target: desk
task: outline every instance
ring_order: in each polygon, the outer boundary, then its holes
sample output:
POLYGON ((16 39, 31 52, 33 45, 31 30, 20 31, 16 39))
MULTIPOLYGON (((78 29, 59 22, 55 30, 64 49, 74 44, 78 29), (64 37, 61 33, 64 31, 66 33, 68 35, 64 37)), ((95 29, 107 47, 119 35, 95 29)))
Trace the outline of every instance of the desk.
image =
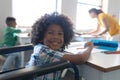
POLYGON ((93 39, 97 39, 98 40, 103 39, 103 36, 98 36, 86 35, 77 35, 77 33, 74 37, 74 41, 89 41, 93 39))
MULTIPOLYGON (((28 44, 31 43, 31 37, 27 35, 29 34, 27 33, 21 33, 17 34, 18 38, 18 43, 19 41, 20 45, 28 44)), ((22 59, 21 63, 21 67, 24 67, 24 52, 21 52, 21 61, 22 59)))
POLYGON ((22 45, 31 43, 31 37, 27 35, 29 34, 27 33, 21 33, 17 34, 18 38, 18 42, 22 45))
POLYGON ((89 41, 93 39, 103 39, 102 36, 98 36, 86 35, 80 35, 81 39, 82 37, 84 41, 89 41))
MULTIPOLYGON (((80 76, 84 77, 85 79, 86 80, 120 80, 120 54, 109 54, 101 53, 102 50, 97 49, 93 49, 93 50, 90 57, 86 63, 78 66, 79 68, 80 76)), ((74 48, 77 47, 78 47, 79 43, 81 47, 81 43, 79 42, 75 42, 71 44, 67 50, 68 51, 75 52, 79 52, 74 50, 76 49, 73 50, 73 46, 74 48)))

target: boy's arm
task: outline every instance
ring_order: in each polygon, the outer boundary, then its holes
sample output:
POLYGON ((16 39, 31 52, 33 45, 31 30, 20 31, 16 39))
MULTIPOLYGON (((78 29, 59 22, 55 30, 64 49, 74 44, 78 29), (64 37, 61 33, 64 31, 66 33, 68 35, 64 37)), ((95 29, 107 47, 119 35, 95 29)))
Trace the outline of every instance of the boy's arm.
MULTIPOLYGON (((37 60, 39 58, 41 53, 43 54, 44 52, 45 55, 49 55, 50 57, 54 57, 59 59, 62 60, 69 60, 71 63, 78 64, 86 62, 89 57, 93 47, 93 44, 90 42, 89 42, 85 44, 86 49, 87 50, 82 53, 83 54, 79 53, 74 55, 75 54, 64 54, 60 52, 56 51, 53 50, 44 45, 41 44, 34 47, 34 52, 33 50, 34 54, 32 55, 36 56, 35 55, 38 57, 37 60), (39 53, 39 57, 38 55, 39 53)), ((32 57, 30 60, 29 65, 34 65, 35 61, 35 58, 34 60, 35 57, 32 57)))
POLYGON ((11 32, 14 33, 20 33, 22 31, 19 29, 11 29, 11 32))
POLYGON ((72 63, 77 64, 83 63, 87 61, 93 48, 93 44, 90 42, 86 43, 86 44, 85 48, 86 46, 86 51, 85 51, 81 54, 82 53, 74 54, 65 54, 62 59, 63 60, 68 60, 72 63))

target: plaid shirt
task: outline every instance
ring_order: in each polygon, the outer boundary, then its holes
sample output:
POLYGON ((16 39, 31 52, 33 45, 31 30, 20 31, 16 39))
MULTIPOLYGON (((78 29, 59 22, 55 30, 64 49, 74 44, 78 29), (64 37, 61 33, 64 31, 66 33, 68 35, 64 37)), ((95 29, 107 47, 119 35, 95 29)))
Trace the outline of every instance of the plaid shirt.
MULTIPOLYGON (((44 45, 39 44, 35 46, 34 49, 33 54, 31 56, 30 60, 26 66, 27 67, 38 65, 42 65, 55 62, 56 61, 57 61, 61 60, 62 56, 63 58, 64 52, 60 52, 49 49, 48 47, 44 45)), ((54 72, 50 74, 44 75, 38 78, 40 79, 37 80, 61 80, 61 71, 56 71, 58 72, 54 72)))

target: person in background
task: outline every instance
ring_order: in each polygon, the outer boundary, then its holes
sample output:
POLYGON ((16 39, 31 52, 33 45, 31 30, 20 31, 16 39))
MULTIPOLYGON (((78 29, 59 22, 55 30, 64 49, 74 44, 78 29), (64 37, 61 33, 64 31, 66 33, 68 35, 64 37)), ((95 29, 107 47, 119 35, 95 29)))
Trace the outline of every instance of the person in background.
POLYGON ((103 35, 107 33, 108 33, 109 37, 108 39, 114 41, 120 41, 120 28, 119 24, 115 18, 105 13, 100 9, 93 8, 89 10, 89 14, 91 18, 97 18, 98 23, 97 24, 97 29, 94 31, 89 33, 89 34, 99 36, 99 35, 103 35), (104 29, 101 33, 100 31, 101 27, 105 28, 104 29))
MULTIPOLYGON (((16 29, 16 19, 13 17, 7 17, 6 20, 6 24, 7 26, 4 30, 2 42, 2 46, 7 47, 15 46, 16 45, 17 37, 15 34, 16 33, 20 33, 21 31, 22 30, 16 29)), ((12 54, 7 54, 7 58, 4 63, 2 67, 2 70, 0 71, 6 71, 10 69, 12 63, 15 62, 15 65, 12 67, 19 68, 21 65, 21 58, 20 53, 10 53, 12 54)))
MULTIPOLYGON (((85 45, 86 50, 81 54, 81 52, 80 52, 77 54, 72 53, 68 52, 65 51, 65 48, 69 45, 71 40, 72 40, 74 34, 73 30, 73 26, 70 20, 67 16, 61 14, 55 13, 51 14, 46 14, 36 21, 34 25, 32 27, 32 42, 34 46, 33 54, 32 54, 30 59, 26 67, 29 67, 38 65, 42 65, 55 62, 60 60, 67 61, 67 60, 71 62, 72 63, 76 64, 80 64, 86 62, 89 57, 91 52, 93 48, 93 44, 91 42, 87 42, 85 45)), ((46 75, 42 76, 37 80, 61 80, 61 71, 56 71, 58 72, 54 72, 51 74, 46 75)))

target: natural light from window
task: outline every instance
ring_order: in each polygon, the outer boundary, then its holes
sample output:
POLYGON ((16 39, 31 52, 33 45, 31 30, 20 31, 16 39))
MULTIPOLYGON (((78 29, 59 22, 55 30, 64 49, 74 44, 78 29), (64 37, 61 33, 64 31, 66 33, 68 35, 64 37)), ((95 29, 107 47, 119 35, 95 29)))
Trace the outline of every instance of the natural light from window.
POLYGON ((29 26, 27 27, 32 26, 33 23, 39 18, 46 13, 52 13, 56 11, 56 0, 13 0, 13 15, 17 20, 18 27, 19 26, 29 26))
POLYGON ((88 12, 90 10, 88 9, 95 8, 99 8, 100 4, 100 0, 78 0, 77 7, 77 13, 76 17, 77 15, 76 20, 76 29, 79 30, 91 30, 96 29, 97 23, 96 19, 91 19, 88 12))

